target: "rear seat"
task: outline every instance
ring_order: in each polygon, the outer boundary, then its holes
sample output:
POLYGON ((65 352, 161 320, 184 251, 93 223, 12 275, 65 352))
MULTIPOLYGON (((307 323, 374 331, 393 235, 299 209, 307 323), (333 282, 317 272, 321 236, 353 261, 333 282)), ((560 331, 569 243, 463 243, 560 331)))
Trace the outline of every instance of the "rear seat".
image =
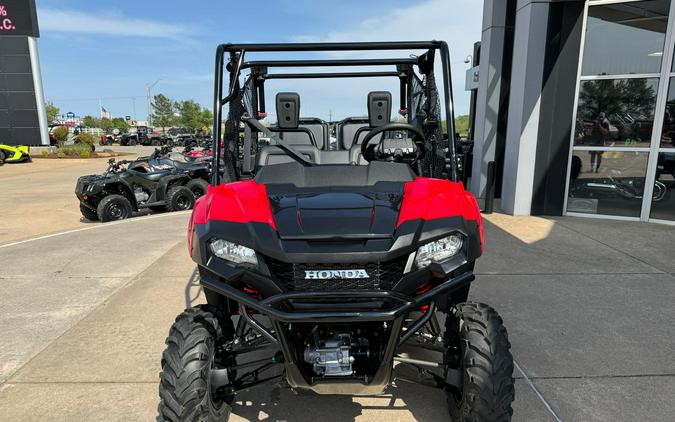
MULTIPOLYGON (((378 100, 381 104, 384 95, 385 107, 389 107, 388 112, 381 113, 378 120, 374 116, 364 117, 354 117, 345 119, 338 124, 338 144, 341 149, 336 151, 323 150, 328 147, 327 142, 329 134, 326 123, 317 118, 299 119, 300 99, 298 93, 278 93, 276 99, 278 127, 270 130, 280 133, 282 139, 295 150, 316 164, 345 164, 364 165, 368 164, 360 154, 360 145, 366 135, 372 128, 389 122, 391 110, 391 93, 369 93, 368 100, 370 113, 373 94, 378 94, 378 100)), ((259 152, 257 167, 296 161, 279 146, 266 146, 259 152)))

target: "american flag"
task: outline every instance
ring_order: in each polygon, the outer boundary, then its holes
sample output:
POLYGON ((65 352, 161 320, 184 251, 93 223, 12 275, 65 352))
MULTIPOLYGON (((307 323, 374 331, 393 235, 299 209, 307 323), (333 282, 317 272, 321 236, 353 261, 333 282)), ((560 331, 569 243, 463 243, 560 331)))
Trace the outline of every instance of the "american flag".
POLYGON ((105 109, 105 108, 101 106, 101 118, 105 118, 111 120, 112 120, 112 117, 110 112, 105 109))

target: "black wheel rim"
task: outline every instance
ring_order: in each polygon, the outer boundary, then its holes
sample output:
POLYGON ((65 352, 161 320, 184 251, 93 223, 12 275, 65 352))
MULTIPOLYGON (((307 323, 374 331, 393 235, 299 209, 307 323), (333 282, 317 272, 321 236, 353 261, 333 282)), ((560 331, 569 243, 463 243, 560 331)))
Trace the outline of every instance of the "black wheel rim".
POLYGON ((193 187, 192 190, 192 192, 195 198, 196 199, 204 195, 204 191, 199 187, 193 187))
POLYGON ((185 209, 189 208, 189 200, 186 196, 181 195, 177 198, 176 203, 176 207, 181 210, 185 210, 185 209))
POLYGON ((110 216, 114 219, 120 219, 124 217, 125 213, 124 209, 118 204, 111 204, 108 209, 108 212, 110 216))

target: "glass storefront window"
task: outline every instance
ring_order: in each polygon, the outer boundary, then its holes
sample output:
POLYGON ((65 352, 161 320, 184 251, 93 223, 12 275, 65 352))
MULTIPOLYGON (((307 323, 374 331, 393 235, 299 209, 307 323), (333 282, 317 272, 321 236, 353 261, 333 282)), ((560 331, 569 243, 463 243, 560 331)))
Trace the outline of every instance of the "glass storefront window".
POLYGON ((575 150, 573 154, 568 195, 567 212, 635 217, 640 217, 648 157, 648 152, 590 151, 575 150))
POLYGON ((582 69, 582 75, 609 75, 659 73, 663 55, 670 0, 651 0, 634 2, 589 6, 582 69))
POLYGON ((659 153, 654 191, 652 198, 651 218, 656 219, 675 221, 675 151, 666 151, 659 153))
POLYGON ((636 79, 596 80, 586 80, 580 82, 578 106, 575 127, 574 146, 617 147, 649 147, 653 129, 654 115, 658 86, 658 78, 649 79, 635 78, 636 79))
POLYGON ((675 148, 675 78, 671 78, 666 104, 660 144, 660 148, 675 148))

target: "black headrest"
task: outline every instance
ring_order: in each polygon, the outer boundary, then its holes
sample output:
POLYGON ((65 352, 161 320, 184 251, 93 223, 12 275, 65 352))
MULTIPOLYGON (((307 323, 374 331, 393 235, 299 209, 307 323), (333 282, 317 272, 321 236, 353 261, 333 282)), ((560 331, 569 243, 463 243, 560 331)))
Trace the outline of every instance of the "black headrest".
POLYGON ((384 91, 375 91, 368 94, 368 111, 369 123, 371 127, 378 127, 389 123, 390 121, 392 106, 392 96, 390 92, 384 91))
POLYGON ((298 93, 290 92, 279 92, 276 97, 277 125, 279 129, 295 129, 299 127, 300 105, 300 98, 298 93))

